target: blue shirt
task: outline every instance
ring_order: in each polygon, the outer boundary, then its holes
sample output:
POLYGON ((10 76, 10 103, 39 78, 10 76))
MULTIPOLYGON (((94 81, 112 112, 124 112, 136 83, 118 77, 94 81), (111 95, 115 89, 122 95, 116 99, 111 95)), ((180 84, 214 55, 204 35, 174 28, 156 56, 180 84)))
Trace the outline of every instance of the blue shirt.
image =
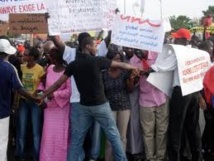
POLYGON ((2 119, 8 117, 10 114, 10 109, 12 102, 11 104, 12 91, 13 89, 17 90, 23 87, 22 86, 20 79, 19 79, 17 71, 13 65, 12 65, 8 62, 1 59, 0 60, 0 119, 2 119))

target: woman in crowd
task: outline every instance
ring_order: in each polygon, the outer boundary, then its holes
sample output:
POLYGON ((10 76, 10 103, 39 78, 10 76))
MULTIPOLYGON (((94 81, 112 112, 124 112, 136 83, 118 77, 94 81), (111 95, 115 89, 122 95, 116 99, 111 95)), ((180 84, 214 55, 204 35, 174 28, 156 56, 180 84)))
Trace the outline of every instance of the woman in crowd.
MULTIPOLYGON (((109 101, 111 108, 117 124, 118 129, 120 133, 124 149, 125 151, 126 149, 126 142, 127 142, 126 138, 127 132, 127 128, 130 116, 130 106, 131 106, 128 93, 127 90, 127 84, 128 74, 127 72, 120 69, 114 68, 109 68, 109 69, 103 72, 103 80, 105 88, 105 92, 106 96, 109 101)), ((120 62, 123 60, 123 56, 118 51, 114 50, 109 50, 106 57, 111 60, 117 61, 120 62)), ((109 142, 107 142, 105 158, 105 161, 113 161, 112 154, 111 146, 109 142)))
MULTIPOLYGON (((26 136, 28 132, 29 132, 27 126, 30 118, 31 120, 32 125, 33 143, 33 156, 35 160, 38 160, 39 156, 40 144, 41 137, 42 123, 42 110, 36 103, 31 101, 24 98, 22 98, 20 105, 19 111, 18 112, 19 128, 18 132, 17 139, 18 144, 16 148, 16 151, 19 157, 23 160, 26 158, 25 152, 26 136)), ((34 94, 35 94, 38 86, 42 78, 45 73, 42 67, 36 63, 39 57, 39 53, 38 49, 34 48, 29 48, 31 49, 26 49, 24 55, 24 59, 26 63, 21 66, 22 76, 22 82, 24 87, 29 93, 34 94)))
MULTIPOLYGON (((44 111, 44 122, 43 129, 41 146, 40 155, 40 161, 66 161, 68 146, 69 121, 70 107, 70 102, 69 104, 71 93, 71 84, 69 78, 58 90, 48 96, 47 107, 44 111)), ((41 83, 38 89, 43 91, 52 85, 63 73, 65 69, 65 63, 58 49, 53 48, 50 52, 50 58, 53 65, 50 65, 47 70, 45 83, 41 83)))

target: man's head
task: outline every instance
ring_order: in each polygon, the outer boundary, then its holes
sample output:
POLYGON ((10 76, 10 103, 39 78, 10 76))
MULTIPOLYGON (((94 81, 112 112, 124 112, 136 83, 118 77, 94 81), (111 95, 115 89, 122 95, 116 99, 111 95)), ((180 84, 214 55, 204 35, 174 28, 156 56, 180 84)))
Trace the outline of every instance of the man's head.
POLYGON ((44 50, 43 46, 43 42, 38 42, 35 46, 40 52, 40 54, 43 54, 44 50))
POLYGON ((40 53, 38 49, 36 47, 32 47, 30 48, 25 50, 24 57, 24 61, 29 62, 27 63, 31 62, 35 62, 38 61, 39 57, 40 57, 40 53))
POLYGON ((210 57, 213 57, 213 48, 214 46, 212 41, 208 40, 207 40, 203 42, 198 46, 198 48, 207 52, 210 54, 210 57))
POLYGON ((106 56, 108 59, 113 60, 118 62, 122 62, 123 60, 123 54, 116 48, 110 48, 109 47, 108 52, 106 56))
POLYGON ((124 51, 126 56, 127 56, 128 59, 131 59, 133 57, 134 53, 134 49, 132 48, 127 47, 123 47, 123 51, 124 51))
POLYGON ((134 53, 140 60, 145 59, 147 60, 148 58, 148 51, 146 50, 134 49, 134 53))
POLYGON ((191 39, 190 44, 194 47, 198 47, 199 43, 200 45, 200 41, 199 37, 194 34, 191 39))
POLYGON ((173 33, 172 32, 172 36, 175 40, 174 41, 175 44, 181 45, 185 45, 185 46, 189 44, 189 40, 191 40, 191 33, 188 29, 182 28, 177 31, 173 33))
POLYGON ((48 52, 56 46, 54 44, 53 41, 46 41, 43 46, 44 52, 46 53, 50 53, 48 52))
POLYGON ((16 48, 12 46, 8 40, 6 39, 0 39, 0 56, 3 58, 7 56, 8 55, 12 55, 16 53, 16 48))
POLYGON ((80 50, 81 51, 82 50, 81 45, 83 40, 87 37, 91 37, 89 33, 85 32, 81 33, 78 35, 79 51, 80 50))
POLYGON ((97 45, 95 40, 91 37, 85 37, 82 41, 81 46, 80 44, 82 51, 82 52, 86 52, 95 56, 97 51, 97 45))

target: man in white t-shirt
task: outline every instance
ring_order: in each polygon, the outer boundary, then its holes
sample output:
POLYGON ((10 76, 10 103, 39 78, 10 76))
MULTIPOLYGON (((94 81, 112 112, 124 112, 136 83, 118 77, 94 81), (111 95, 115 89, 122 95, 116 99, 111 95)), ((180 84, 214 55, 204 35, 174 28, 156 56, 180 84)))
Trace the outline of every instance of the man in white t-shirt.
MULTIPOLYGON (((201 96, 200 92, 196 92, 182 97, 181 87, 179 79, 177 63, 177 59, 175 54, 170 54, 167 58, 160 62, 151 66, 152 70, 156 72, 161 72, 174 71, 173 90, 172 95, 169 106, 170 107, 169 122, 169 134, 168 138, 169 146, 169 161, 180 161, 182 156, 182 151, 181 147, 182 143, 182 137, 185 131, 187 135, 192 154, 192 161, 202 161, 202 152, 200 131, 198 123, 199 111, 199 106, 204 106, 203 98, 201 96)), ((191 34, 189 30, 183 28, 172 34, 175 39, 175 44, 186 46, 188 45, 188 41, 191 37, 191 34)))

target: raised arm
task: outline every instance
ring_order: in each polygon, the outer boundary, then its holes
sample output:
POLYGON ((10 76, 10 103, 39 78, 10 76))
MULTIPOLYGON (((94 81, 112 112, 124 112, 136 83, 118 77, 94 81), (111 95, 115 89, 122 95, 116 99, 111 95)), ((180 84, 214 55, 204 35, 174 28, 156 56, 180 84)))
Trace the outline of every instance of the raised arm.
POLYGON ((60 38, 60 36, 49 36, 49 39, 54 42, 54 44, 63 54, 65 50, 65 44, 63 42, 60 38))
POLYGON ((104 40, 106 44, 107 49, 111 41, 111 35, 112 31, 110 31, 112 30, 108 31, 108 35, 107 36, 104 40))

